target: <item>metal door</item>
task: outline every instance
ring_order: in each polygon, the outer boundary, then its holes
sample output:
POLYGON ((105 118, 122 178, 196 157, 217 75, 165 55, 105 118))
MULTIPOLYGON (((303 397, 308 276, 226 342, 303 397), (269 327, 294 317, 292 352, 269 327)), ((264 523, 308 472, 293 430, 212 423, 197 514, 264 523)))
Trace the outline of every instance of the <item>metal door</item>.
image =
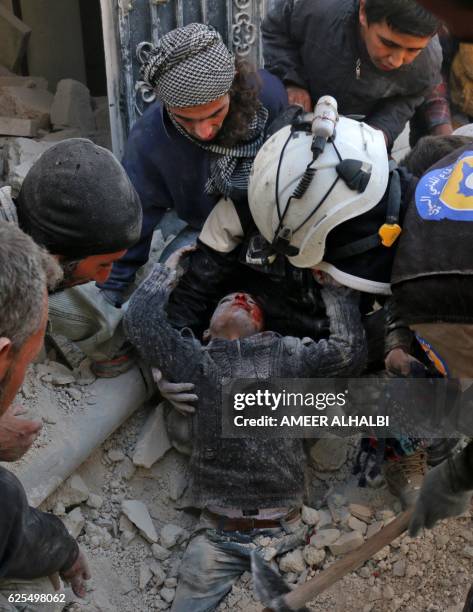
POLYGON ((136 58, 136 46, 143 41, 157 42, 161 36, 170 30, 194 22, 203 22, 214 26, 222 35, 225 41, 238 57, 244 58, 260 66, 263 62, 260 32, 260 24, 267 10, 276 0, 101 0, 107 70, 108 89, 111 118, 113 150, 118 157, 122 156, 127 135, 131 127, 138 117, 144 104, 139 92, 135 91, 135 85, 139 79, 139 64, 136 58))

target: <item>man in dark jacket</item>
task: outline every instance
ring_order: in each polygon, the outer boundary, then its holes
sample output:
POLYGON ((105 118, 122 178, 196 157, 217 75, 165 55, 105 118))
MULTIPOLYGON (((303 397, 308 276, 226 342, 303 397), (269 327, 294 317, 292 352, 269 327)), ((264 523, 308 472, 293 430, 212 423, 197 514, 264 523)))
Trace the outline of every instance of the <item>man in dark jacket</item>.
POLYGON ((243 62, 237 61, 214 29, 202 24, 192 24, 165 34, 157 46, 142 45, 139 54, 143 63, 142 70, 143 84, 157 99, 133 128, 128 141, 123 164, 140 197, 143 210, 143 226, 140 241, 115 265, 107 282, 101 285, 112 304, 121 305, 137 271, 148 259, 153 232, 159 225, 166 210, 174 210, 179 218, 187 224, 187 242, 192 241, 221 196, 245 197, 251 164, 264 139, 266 128, 287 105, 287 96, 280 80, 263 70, 257 73, 243 62))
POLYGON ((438 27, 438 20, 412 0, 279 0, 269 13, 262 27, 266 68, 281 78, 287 87, 290 103, 300 103, 308 112, 321 95, 332 95, 338 100, 340 112, 345 115, 354 114, 363 115, 367 123, 383 131, 389 149, 430 90, 441 83, 441 49, 437 38, 432 38, 438 27))
POLYGON ((365 365, 366 347, 358 306, 358 294, 346 288, 327 286, 322 291, 330 327, 329 339, 317 341, 281 336, 270 331, 264 332, 263 312, 250 295, 241 292, 228 295, 221 300, 212 316, 206 337, 210 342, 205 346, 188 331, 176 331, 167 320, 165 307, 173 279, 172 272, 159 264, 131 298, 124 323, 126 333, 141 355, 150 365, 159 367, 167 378, 176 381, 189 380, 196 385, 199 397, 192 423, 194 445, 190 464, 192 505, 203 510, 202 521, 188 547, 181 567, 180 580, 172 608, 173 612, 194 612, 214 610, 239 576, 250 567, 250 545, 263 534, 282 539, 285 530, 300 532, 300 509, 303 501, 305 460, 302 439, 223 438, 221 429, 223 409, 222 386, 228 379, 253 379, 267 381, 274 378, 348 377, 358 375, 365 365))
MULTIPOLYGON (((54 516, 29 507, 24 489, 16 477, 4 468, 0 468, 0 610, 7 612, 24 609, 27 599, 22 602, 21 595, 39 595, 41 604, 41 595, 46 596, 45 585, 25 582, 58 574, 70 583, 75 593, 82 597, 85 593, 84 580, 90 577, 85 557, 60 520, 54 516), (19 600, 10 598, 19 594, 19 600)), ((0 230, 0 416, 6 414, 22 383, 28 365, 37 355, 42 345, 47 321, 47 282, 52 286, 61 278, 61 272, 54 260, 37 246, 32 240, 12 224, 1 222, 0 230)), ((18 458, 26 450, 7 443, 0 448, 0 460, 8 461, 18 458)), ((28 603, 28 609, 35 610, 35 605, 28 603)))

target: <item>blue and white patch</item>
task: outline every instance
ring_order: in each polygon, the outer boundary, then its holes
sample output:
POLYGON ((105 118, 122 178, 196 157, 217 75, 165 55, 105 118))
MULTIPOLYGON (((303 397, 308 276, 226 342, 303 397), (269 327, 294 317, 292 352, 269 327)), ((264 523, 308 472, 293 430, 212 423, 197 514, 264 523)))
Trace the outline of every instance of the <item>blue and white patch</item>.
POLYGON ((466 151, 453 165, 431 171, 421 178, 417 186, 415 199, 418 213, 424 220, 438 220, 447 219, 457 221, 473 221, 473 151, 466 151))

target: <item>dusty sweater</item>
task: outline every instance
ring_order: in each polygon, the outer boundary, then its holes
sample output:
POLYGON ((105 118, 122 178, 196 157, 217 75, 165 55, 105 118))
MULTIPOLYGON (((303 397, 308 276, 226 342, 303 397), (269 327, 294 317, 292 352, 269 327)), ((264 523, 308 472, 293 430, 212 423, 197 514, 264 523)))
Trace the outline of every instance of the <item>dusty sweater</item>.
POLYGON ((170 272, 162 266, 156 266, 152 273, 133 295, 125 319, 125 331, 142 356, 150 365, 159 367, 167 379, 177 382, 185 381, 194 383, 199 397, 193 419, 194 447, 191 459, 192 492, 194 503, 198 508, 213 505, 246 509, 292 506, 302 503, 304 484, 304 457, 302 441, 295 439, 221 439, 222 385, 228 379, 252 379, 329 377, 358 375, 365 365, 366 347, 358 306, 358 295, 347 289, 325 288, 322 293, 330 323, 330 336, 328 340, 308 341, 266 332, 238 340, 214 339, 205 347, 187 330, 177 331, 168 322, 164 311, 170 289, 170 272))

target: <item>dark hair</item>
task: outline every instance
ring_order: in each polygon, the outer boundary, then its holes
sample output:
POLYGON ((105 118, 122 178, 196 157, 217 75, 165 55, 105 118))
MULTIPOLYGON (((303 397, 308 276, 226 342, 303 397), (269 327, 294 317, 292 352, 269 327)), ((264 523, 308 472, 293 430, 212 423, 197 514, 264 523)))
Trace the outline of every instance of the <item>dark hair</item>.
POLYGON ((261 86, 261 81, 255 68, 249 63, 243 60, 236 60, 236 67, 237 72, 229 93, 230 97, 230 110, 214 143, 230 147, 236 145, 247 137, 249 128, 256 112, 261 105, 259 98, 261 86))
POLYGON ((414 0, 366 0, 365 5, 365 11, 368 24, 379 23, 385 21, 390 28, 398 32, 414 36, 423 37, 433 35, 439 27, 440 23, 438 19, 431 13, 421 6, 414 0))
POLYGON ((435 164, 448 155, 457 149, 468 144, 473 145, 473 137, 458 135, 450 135, 448 136, 426 136, 420 139, 415 146, 399 164, 404 167, 415 176, 419 178, 435 164))

